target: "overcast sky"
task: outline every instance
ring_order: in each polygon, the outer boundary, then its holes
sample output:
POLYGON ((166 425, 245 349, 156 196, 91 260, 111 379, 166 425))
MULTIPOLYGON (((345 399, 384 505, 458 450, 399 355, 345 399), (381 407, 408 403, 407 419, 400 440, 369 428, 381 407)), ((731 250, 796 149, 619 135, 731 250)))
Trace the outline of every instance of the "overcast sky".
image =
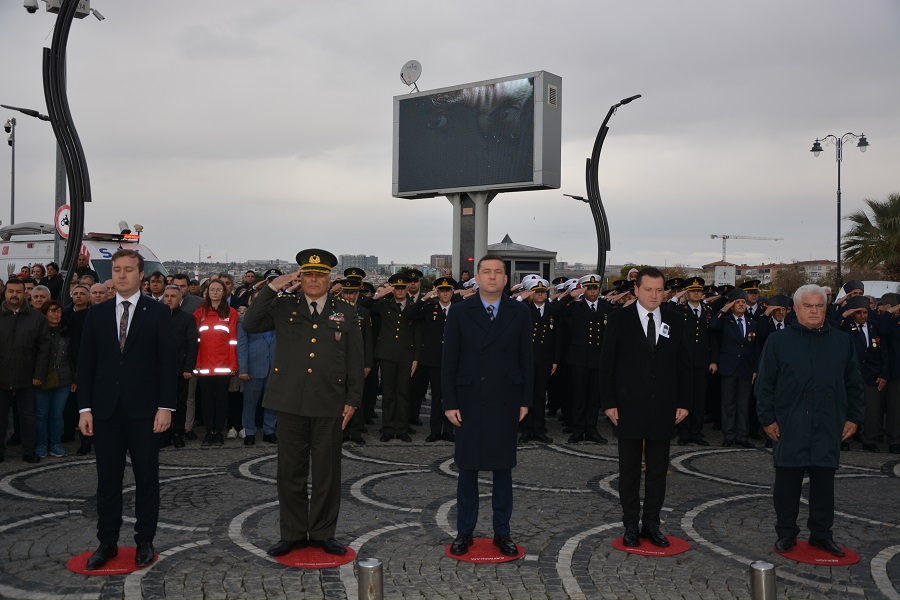
MULTIPOLYGON (((289 258, 304 247, 323 247, 337 253, 376 254, 382 262, 425 262, 430 254, 451 252, 451 209, 447 199, 404 200, 391 197, 392 97, 408 91, 398 76, 403 63, 416 58, 424 66, 418 88, 425 90, 541 70, 562 76, 562 189, 500 194, 490 206, 489 244, 509 234, 515 242, 558 251, 558 260, 596 262, 596 236, 588 205, 563 197, 562 192, 585 195, 584 162, 609 105, 635 93, 643 96, 614 115, 600 161, 600 188, 611 225, 612 249, 607 262, 700 265, 721 258, 721 241, 709 234, 779 237, 785 241, 728 240, 728 260, 739 263, 835 258, 837 168, 833 146, 814 159, 809 150, 815 138, 828 134, 865 133, 872 147, 864 154, 846 147, 842 172, 843 214, 862 208, 864 198, 882 199, 900 189, 900 1, 817 0, 588 2, 472 1, 295 2, 282 0, 158 2, 92 0, 107 20, 76 20, 68 44, 69 100, 89 165, 94 202, 87 207, 86 230, 109 231, 121 220, 144 225, 143 241, 165 260, 212 256, 216 259, 289 258)), ((41 82, 41 48, 50 45, 55 14, 27 14, 20 0, 1 0, 0 11, 0 102, 46 111, 41 82)), ((53 221, 55 140, 49 124, 18 115, 16 163, 16 221, 53 221)), ((9 224, 9 147, 0 149, 0 220, 9 224)))

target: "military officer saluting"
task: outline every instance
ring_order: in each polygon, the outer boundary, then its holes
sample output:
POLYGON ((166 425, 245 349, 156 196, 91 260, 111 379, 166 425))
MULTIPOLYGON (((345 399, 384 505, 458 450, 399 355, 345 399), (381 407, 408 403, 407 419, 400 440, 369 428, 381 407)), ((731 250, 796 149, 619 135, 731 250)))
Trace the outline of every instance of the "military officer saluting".
MULTIPOLYGON (((363 337, 364 349, 364 377, 367 382, 372 373, 374 365, 374 339, 370 311, 357 303, 361 284, 361 276, 354 275, 338 281, 341 287, 340 294, 341 298, 355 308, 356 319, 363 337)), ((344 441, 352 441, 362 445, 366 443, 362 435, 365 429, 363 410, 359 409, 355 412, 344 432, 344 441)), ((363 277, 365 273, 361 269, 351 268, 344 271, 361 272, 363 277)))
POLYGON ((318 547, 331 554, 346 554, 346 547, 334 538, 340 505, 342 429, 346 427, 360 403, 363 389, 364 359, 363 339, 351 305, 329 294, 330 272, 338 260, 329 252, 317 248, 298 252, 299 271, 277 277, 264 286, 244 317, 243 326, 250 334, 275 330, 276 351, 263 402, 264 407, 278 412, 278 441, 277 486, 279 499, 281 539, 267 551, 271 556, 287 555, 293 548, 318 547), (279 290, 292 283, 297 294, 277 297, 279 290), (306 491, 311 461, 315 466, 311 495, 306 491))
POLYGON ((764 316, 765 309, 759 302, 759 297, 760 291, 759 286, 761 282, 758 280, 751 280, 739 284, 739 287, 747 292, 747 304, 746 317, 753 319, 764 320, 764 316))

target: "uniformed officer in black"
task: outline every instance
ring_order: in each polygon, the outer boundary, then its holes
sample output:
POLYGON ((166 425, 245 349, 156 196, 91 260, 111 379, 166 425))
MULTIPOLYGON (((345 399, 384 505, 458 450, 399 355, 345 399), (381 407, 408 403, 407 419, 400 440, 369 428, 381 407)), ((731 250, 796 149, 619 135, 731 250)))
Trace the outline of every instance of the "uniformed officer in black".
MULTIPOLYGON (((338 281, 340 297, 356 309, 356 319, 363 337, 364 347, 364 376, 367 383, 372 374, 374 365, 374 340, 371 323, 371 318, 369 310, 358 304, 359 292, 362 278, 358 276, 349 277, 338 281)), ((366 430, 364 421, 363 410, 357 410, 344 432, 344 441, 351 441, 361 445, 366 443, 362 435, 366 430)), ((363 271, 360 269, 352 268, 345 270, 345 274, 349 271, 363 271)))
MULTIPOLYGON (((411 377, 408 399, 408 408, 409 424, 419 426, 423 424, 420 417, 421 409, 429 384, 427 371, 417 369, 411 377)), ((425 294, 421 289, 420 279, 424 276, 421 270, 413 268, 404 270, 402 274, 408 278, 407 295, 407 307, 415 305, 425 294)), ((415 433, 411 426, 408 433, 415 433)))
MULTIPOLYGON (((365 379, 363 395, 362 408, 364 424, 369 425, 373 424, 378 416, 376 410, 377 398, 379 386, 379 377, 380 371, 377 358, 374 360, 372 370, 365 379)), ((359 293, 357 300, 363 304, 370 302, 376 291, 375 286, 371 283, 367 281, 361 281, 359 293)), ((380 320, 370 314, 371 331, 373 343, 377 340, 380 328, 380 320)))
POLYGON ((341 499, 341 452, 342 432, 360 404, 363 386, 364 352, 362 335, 354 317, 354 307, 327 292, 330 286, 329 274, 338 260, 329 252, 317 248, 298 252, 299 271, 277 277, 262 288, 243 320, 243 328, 252 334, 275 330, 276 351, 263 402, 264 407, 278 411, 278 449, 277 482, 279 502, 281 539, 267 551, 271 556, 287 555, 292 549, 313 546, 332 554, 346 554, 346 547, 334 538, 341 499), (296 294, 277 296, 278 292, 293 281, 296 294), (315 466, 311 495, 306 491, 311 462, 315 466))
MULTIPOLYGON (((569 418, 570 398, 568 386, 567 368, 565 362, 566 334, 558 318, 555 327, 557 338, 561 348, 561 353, 555 376, 550 379, 547 395, 547 415, 553 417, 565 407, 564 416, 569 418)), ((556 300, 556 296, 564 291, 562 286, 568 278, 560 276, 551 281, 551 287, 548 291, 548 300, 552 305, 556 300)))
POLYGON ((703 301, 705 281, 701 278, 689 278, 684 283, 684 290, 687 301, 676 308, 684 316, 686 333, 691 354, 693 381, 691 404, 687 418, 683 419, 676 427, 679 445, 694 444, 708 446, 703 433, 704 416, 709 378, 717 369, 717 336, 710 333, 709 323, 713 316, 713 312, 703 301))
POLYGON ((455 441, 453 426, 445 415, 442 403, 441 365, 445 322, 452 305, 461 298, 453 292, 458 284, 452 277, 440 277, 434 281, 434 289, 427 293, 420 294, 417 302, 409 304, 404 311, 404 316, 419 323, 422 331, 418 362, 415 377, 422 376, 431 390, 431 409, 429 425, 430 432, 425 441, 431 443, 440 440, 455 441))
POLYGON ((526 291, 522 297, 529 305, 532 322, 532 349, 534 368, 534 383, 533 404, 531 409, 520 424, 521 434, 518 441, 523 444, 531 440, 549 443, 553 441, 547 434, 545 406, 550 381, 558 367, 561 354, 561 338, 559 334, 558 318, 551 314, 548 298, 549 281, 539 278, 530 281, 525 284, 526 291))
POLYGON ((385 442, 395 438, 405 442, 412 442, 409 433, 408 398, 411 377, 417 367, 418 350, 421 345, 421 327, 402 314, 408 303, 406 291, 410 280, 404 275, 399 273, 391 276, 386 285, 379 288, 368 307, 373 316, 380 319, 380 330, 375 346, 375 358, 379 361, 382 383, 382 403, 383 421, 381 441, 385 442))
POLYGON ((611 306, 600 298, 601 276, 594 274, 581 277, 578 287, 552 305, 552 314, 566 321, 570 337, 567 360, 570 370, 572 394, 572 411, 571 434, 567 442, 576 443, 584 440, 606 445, 609 441, 601 435, 597 429, 600 407, 599 359, 607 315, 611 306))
POLYGON ((765 307, 759 302, 760 294, 759 286, 761 282, 760 280, 749 280, 738 285, 747 292, 747 310, 744 317, 760 320, 765 320, 765 307))

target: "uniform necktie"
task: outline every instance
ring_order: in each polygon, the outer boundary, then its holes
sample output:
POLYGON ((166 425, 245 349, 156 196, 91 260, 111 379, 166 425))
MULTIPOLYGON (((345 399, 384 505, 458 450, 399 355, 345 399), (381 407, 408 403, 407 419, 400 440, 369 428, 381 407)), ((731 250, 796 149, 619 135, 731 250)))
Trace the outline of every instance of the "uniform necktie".
POLYGON ((596 305, 595 303, 591 303, 591 311, 596 313, 596 305))
POLYGON ((318 309, 317 306, 317 302, 313 301, 311 304, 312 312, 312 320, 316 320, 319 315, 318 309))
POLYGON ((777 322, 776 328, 777 330, 781 330, 783 327, 783 323, 779 322, 778 324, 777 322))
POLYGON ((493 305, 489 305, 487 307, 487 311, 491 322, 495 321, 494 320, 494 309, 493 305))
POLYGON ((647 334, 647 338, 651 348, 651 350, 655 350, 656 346, 656 339, 655 322, 654 318, 653 313, 648 313, 647 334))
POLYGON ((446 318, 448 313, 448 309, 445 307, 442 308, 445 319, 446 318))
POLYGON ((737 322, 742 338, 745 334, 744 326, 743 319, 743 318, 738 318, 737 322))
POLYGON ((119 324, 119 343, 120 351, 124 351, 127 334, 130 302, 126 300, 121 303, 124 310, 119 324))
POLYGON ((700 310, 699 308, 695 308, 694 311, 697 319, 701 318, 700 317, 700 310))

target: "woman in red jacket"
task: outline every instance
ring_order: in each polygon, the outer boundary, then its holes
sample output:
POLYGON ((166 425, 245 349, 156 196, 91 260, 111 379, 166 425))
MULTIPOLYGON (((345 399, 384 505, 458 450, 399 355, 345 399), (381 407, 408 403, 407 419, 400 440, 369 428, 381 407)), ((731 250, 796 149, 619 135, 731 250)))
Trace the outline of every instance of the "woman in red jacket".
POLYGON ((225 302, 225 286, 220 280, 211 281, 207 290, 207 297, 194 314, 199 333, 198 356, 194 375, 199 377, 203 416, 207 427, 207 433, 203 441, 204 446, 215 444, 219 446, 224 444, 223 432, 226 424, 228 397, 228 389, 230 378, 238 371, 237 346, 238 313, 225 302))

